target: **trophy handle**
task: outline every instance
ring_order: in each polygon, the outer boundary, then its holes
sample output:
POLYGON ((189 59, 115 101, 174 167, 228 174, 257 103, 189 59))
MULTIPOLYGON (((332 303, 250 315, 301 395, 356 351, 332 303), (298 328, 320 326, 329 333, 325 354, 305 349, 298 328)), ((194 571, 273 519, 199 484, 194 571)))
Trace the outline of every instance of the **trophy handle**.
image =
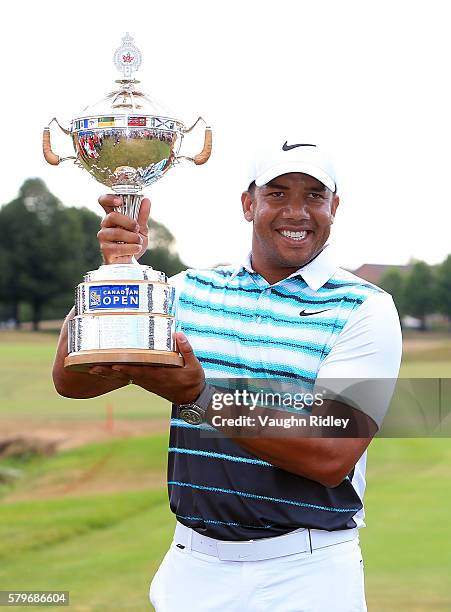
POLYGON ((177 160, 185 159, 191 161, 196 165, 201 165, 207 162, 211 155, 212 147, 212 132, 211 127, 207 125, 205 121, 202 117, 198 117, 198 118, 192 126, 183 130, 183 134, 188 133, 194 129, 197 124, 201 121, 205 124, 205 128, 204 143, 202 151, 193 157, 183 156, 177 156, 177 160))
POLYGON ((71 132, 60 125, 56 118, 53 118, 45 128, 44 127, 42 141, 43 153, 45 160, 51 165, 57 165, 63 161, 70 159, 78 159, 74 156, 70 156, 62 158, 54 153, 51 147, 50 129, 50 125, 54 120, 62 131, 67 134, 70 135, 71 132))

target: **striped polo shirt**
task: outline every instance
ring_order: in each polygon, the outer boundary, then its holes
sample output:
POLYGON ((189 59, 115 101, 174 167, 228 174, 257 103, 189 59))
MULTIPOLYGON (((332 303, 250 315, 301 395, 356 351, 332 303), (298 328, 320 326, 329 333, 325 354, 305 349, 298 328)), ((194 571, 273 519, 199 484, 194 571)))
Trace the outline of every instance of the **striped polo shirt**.
MULTIPOLYGON (((245 377, 299 382, 312 388, 318 376, 335 377, 396 377, 399 369, 400 353, 399 320, 391 297, 379 288, 336 266, 330 244, 315 259, 292 275, 272 285, 252 269, 250 258, 240 267, 225 266, 203 270, 189 270, 170 279, 176 288, 178 328, 185 332, 208 379, 245 377), (311 311, 315 316, 302 316, 311 311)), ((363 526, 363 500, 366 456, 365 452, 350 474, 338 487, 330 488, 277 467, 248 452, 237 443, 223 435, 207 436, 204 431, 212 428, 208 425, 192 426, 180 419, 177 407, 172 407, 168 468, 168 489, 171 509, 180 522, 207 536, 223 540, 246 540, 281 535, 302 527, 330 530, 346 529, 363 526)))

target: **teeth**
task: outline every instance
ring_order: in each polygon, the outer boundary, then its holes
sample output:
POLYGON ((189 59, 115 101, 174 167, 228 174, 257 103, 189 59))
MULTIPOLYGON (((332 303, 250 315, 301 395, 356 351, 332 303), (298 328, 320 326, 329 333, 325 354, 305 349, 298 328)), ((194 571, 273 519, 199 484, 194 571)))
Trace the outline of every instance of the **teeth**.
POLYGON ((292 231, 282 230, 280 233, 285 237, 296 240, 303 240, 306 236, 307 235, 307 231, 306 230, 297 232, 292 231))

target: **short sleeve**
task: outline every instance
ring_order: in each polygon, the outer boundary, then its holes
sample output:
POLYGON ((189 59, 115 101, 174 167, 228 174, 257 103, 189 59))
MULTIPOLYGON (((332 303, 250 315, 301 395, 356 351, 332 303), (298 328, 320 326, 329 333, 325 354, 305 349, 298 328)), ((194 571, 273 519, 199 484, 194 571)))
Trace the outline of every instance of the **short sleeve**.
POLYGON ((333 347, 322 363, 318 372, 315 388, 324 387, 325 397, 334 397, 361 410, 370 416, 380 427, 391 400, 399 372, 402 352, 402 338, 399 317, 391 296, 382 291, 369 297, 350 316, 333 347))
POLYGON ((168 283, 173 287, 175 291, 174 298, 174 313, 177 318, 178 304, 179 298, 183 288, 185 281, 187 270, 181 272, 174 275, 168 279, 168 283))

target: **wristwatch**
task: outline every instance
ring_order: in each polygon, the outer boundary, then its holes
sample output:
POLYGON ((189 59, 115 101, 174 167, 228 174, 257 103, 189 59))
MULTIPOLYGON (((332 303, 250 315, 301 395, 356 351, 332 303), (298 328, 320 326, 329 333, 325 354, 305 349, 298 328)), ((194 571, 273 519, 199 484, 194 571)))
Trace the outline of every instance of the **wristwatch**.
POLYGON ((208 384, 206 384, 197 399, 190 403, 179 405, 179 417, 191 425, 199 425, 205 421, 206 412, 213 396, 216 391, 214 387, 208 384))

